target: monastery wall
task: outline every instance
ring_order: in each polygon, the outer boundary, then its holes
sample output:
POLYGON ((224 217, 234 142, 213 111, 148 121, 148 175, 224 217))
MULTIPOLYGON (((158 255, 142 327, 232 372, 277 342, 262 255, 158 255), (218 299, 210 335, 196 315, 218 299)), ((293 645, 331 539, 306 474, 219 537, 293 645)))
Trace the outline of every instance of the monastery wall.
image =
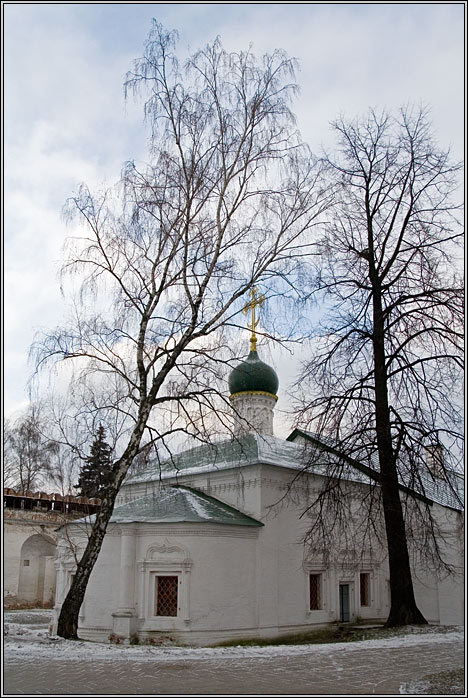
POLYGON ((55 572, 53 563, 57 536, 56 531, 58 521, 45 520, 37 514, 31 517, 29 512, 16 512, 13 517, 9 511, 4 511, 4 527, 3 544, 4 568, 4 599, 6 606, 15 605, 22 602, 33 605, 49 606, 53 603, 55 591, 55 572))
POLYGON ((4 587, 4 606, 11 607, 22 605, 51 607, 54 601, 56 584, 54 560, 58 535, 57 530, 60 525, 83 515, 83 507, 95 509, 97 500, 89 500, 84 498, 64 497, 58 494, 34 493, 30 492, 24 493, 6 487, 4 491, 3 530, 4 587))

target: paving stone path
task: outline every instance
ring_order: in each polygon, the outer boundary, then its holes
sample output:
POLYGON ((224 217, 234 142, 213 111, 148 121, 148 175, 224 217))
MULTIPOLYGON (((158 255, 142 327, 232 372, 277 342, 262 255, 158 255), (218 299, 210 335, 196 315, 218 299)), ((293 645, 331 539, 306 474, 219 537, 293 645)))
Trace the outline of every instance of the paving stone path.
POLYGON ((313 650, 302 655, 269 658, 203 659, 178 661, 144 662, 112 659, 104 661, 50 660, 39 662, 35 659, 16 661, 10 656, 4 656, 4 695, 243 695, 247 694, 262 695, 398 695, 400 685, 428 674, 465 665, 463 642, 440 644, 436 642, 426 645, 386 649, 360 650, 355 647, 340 649, 331 648, 331 653, 314 655, 313 650))
POLYGON ((384 647, 378 644, 373 649, 368 642, 320 646, 308 646, 292 653, 287 650, 274 656, 194 656, 175 653, 149 659, 136 659, 133 652, 110 652, 109 658, 103 657, 101 652, 82 654, 78 645, 76 656, 68 652, 66 657, 55 647, 46 646, 47 651, 37 650, 29 653, 13 640, 5 643, 3 662, 4 695, 86 696, 91 695, 182 695, 262 695, 399 695, 400 685, 433 673, 464 667, 464 643, 460 632, 450 635, 433 636, 430 641, 413 637, 411 643, 384 647))

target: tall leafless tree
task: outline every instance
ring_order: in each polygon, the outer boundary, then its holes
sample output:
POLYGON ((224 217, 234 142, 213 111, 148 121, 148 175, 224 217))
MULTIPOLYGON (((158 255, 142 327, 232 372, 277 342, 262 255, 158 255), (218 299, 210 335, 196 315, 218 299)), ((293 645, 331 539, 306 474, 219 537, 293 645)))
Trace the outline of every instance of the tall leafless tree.
POLYGON ((387 626, 425 622, 415 603, 407 544, 407 532, 415 530, 416 518, 426 533, 418 533, 429 553, 440 561, 434 522, 425 494, 427 449, 443 449, 446 455, 444 476, 458 467, 462 440, 463 286, 460 276, 462 231, 453 199, 460 165, 452 163, 450 154, 439 149, 433 139, 426 110, 406 108, 396 115, 371 111, 364 118, 353 121, 340 120, 333 124, 339 139, 338 155, 327 158, 331 186, 337 190, 337 199, 329 214, 318 248, 319 255, 315 271, 316 292, 323 309, 321 325, 313 342, 313 358, 305 365, 298 388, 302 391, 300 423, 334 447, 327 484, 315 503, 316 518, 309 535, 324 538, 326 508, 332 511, 333 526, 338 526, 343 472, 350 459, 380 471, 378 478, 370 477, 363 515, 368 529, 375 525, 378 502, 381 498, 390 571, 391 607, 387 626), (347 457, 337 461, 337 452, 347 457), (408 487, 402 497, 402 482, 408 487))
POLYGON ((293 276, 300 265, 314 221, 327 203, 329 192, 320 188, 318 168, 298 138, 289 104, 296 87, 291 82, 294 64, 280 50, 258 62, 251 53, 225 53, 219 40, 194 54, 181 69, 175 52, 177 35, 154 23, 142 56, 126 79, 126 91, 142 91, 146 97, 145 112, 151 124, 151 161, 144 168, 128 162, 118 189, 94 197, 84 185, 67 209, 85 222, 85 236, 73 239, 64 271, 79 275, 79 291, 71 323, 49 334, 34 347, 38 368, 56 360, 70 362, 79 381, 94 385, 103 405, 123 417, 128 429, 113 467, 114 479, 106 491, 89 540, 60 613, 57 632, 63 637, 76 638, 78 613, 112 513, 117 491, 146 439, 160 446, 169 433, 189 429, 201 439, 206 414, 217 406, 218 380, 229 352, 230 331, 247 291, 260 281, 265 289, 278 288, 293 276))
POLYGON ((12 421, 7 421, 4 425, 4 484, 9 487, 13 487, 20 490, 24 493, 46 487, 53 471, 57 449, 57 444, 47 435, 43 409, 40 403, 31 403, 25 412, 12 421))

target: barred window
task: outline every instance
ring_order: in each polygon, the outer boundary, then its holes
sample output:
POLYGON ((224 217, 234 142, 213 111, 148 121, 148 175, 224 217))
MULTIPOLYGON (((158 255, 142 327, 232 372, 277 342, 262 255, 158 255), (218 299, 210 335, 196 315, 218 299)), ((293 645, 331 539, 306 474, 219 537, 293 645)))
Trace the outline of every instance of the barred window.
POLYGON ((157 576, 155 582, 156 586, 155 611, 155 616, 177 616, 178 606, 178 576, 157 576))
POLYGON ((319 610, 321 607, 321 574, 309 574, 309 588, 310 610, 319 610))
POLYGON ((360 606, 370 606, 370 577, 369 573, 360 573, 360 606))

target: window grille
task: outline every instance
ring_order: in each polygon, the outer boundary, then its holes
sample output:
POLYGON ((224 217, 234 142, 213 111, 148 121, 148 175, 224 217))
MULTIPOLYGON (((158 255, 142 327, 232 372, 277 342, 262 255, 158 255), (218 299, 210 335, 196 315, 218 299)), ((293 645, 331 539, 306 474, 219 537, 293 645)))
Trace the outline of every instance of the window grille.
POLYGON ((24 559, 23 564, 23 566, 30 566, 30 562, 29 559, 24 559))
POLYGON ((320 582, 321 574, 309 574, 309 590, 310 606, 310 610, 319 610, 321 607, 321 595, 320 582))
POLYGON ((156 616, 177 616, 178 606, 178 576, 156 576, 156 616))
POLYGON ((370 577, 369 573, 360 573, 360 606, 370 606, 370 577))

